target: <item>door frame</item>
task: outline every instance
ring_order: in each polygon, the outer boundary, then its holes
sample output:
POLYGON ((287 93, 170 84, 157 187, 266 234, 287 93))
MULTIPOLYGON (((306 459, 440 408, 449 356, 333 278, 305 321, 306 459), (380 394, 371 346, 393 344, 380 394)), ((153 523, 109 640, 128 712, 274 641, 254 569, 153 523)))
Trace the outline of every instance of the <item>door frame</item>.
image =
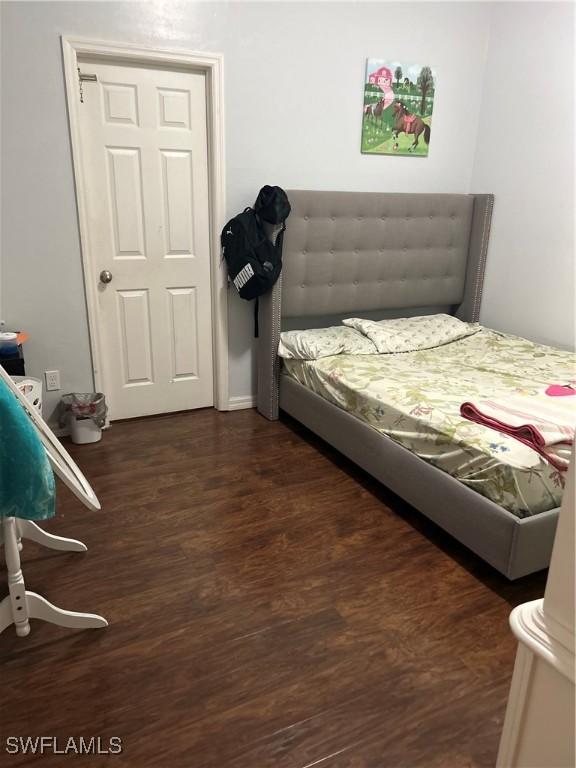
POLYGON ((119 62, 153 66, 159 64, 169 65, 183 71, 205 72, 206 80, 208 156, 208 183, 209 187, 211 286, 214 398, 214 407, 219 410, 229 410, 227 276, 224 263, 220 256, 220 233, 225 221, 225 165, 223 54, 189 52, 68 36, 61 36, 62 48, 78 217, 94 381, 96 390, 106 392, 102 362, 102 344, 98 324, 98 286, 93 257, 90 252, 88 232, 88 213, 85 192, 85 172, 81 146, 78 79, 78 58, 87 55, 104 63, 119 62))

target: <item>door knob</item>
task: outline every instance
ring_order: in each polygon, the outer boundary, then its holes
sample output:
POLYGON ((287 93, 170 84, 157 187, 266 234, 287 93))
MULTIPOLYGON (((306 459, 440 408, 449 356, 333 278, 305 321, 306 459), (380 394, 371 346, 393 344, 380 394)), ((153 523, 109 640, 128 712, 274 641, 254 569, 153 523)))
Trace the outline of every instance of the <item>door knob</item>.
POLYGON ((111 282, 113 277, 111 272, 108 270, 102 270, 100 274, 100 281, 105 284, 106 284, 111 282))

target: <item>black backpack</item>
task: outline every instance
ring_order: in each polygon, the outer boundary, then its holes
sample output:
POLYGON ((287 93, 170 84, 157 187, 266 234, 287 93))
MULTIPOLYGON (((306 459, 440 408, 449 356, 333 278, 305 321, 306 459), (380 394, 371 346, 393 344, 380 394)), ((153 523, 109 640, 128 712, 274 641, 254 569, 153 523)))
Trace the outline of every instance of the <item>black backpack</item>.
MULTIPOLYGON (((222 255, 226 262, 229 276, 241 298, 248 300, 255 299, 271 290, 280 275, 282 267, 282 245, 285 221, 290 212, 290 204, 285 192, 279 187, 264 186, 261 190, 253 208, 247 208, 228 222, 221 233, 222 255), (264 222, 274 225, 283 225, 274 243, 268 237, 264 226, 264 222)), ((256 336, 257 334, 257 314, 258 306, 256 305, 256 336)))
POLYGON ((224 228, 221 235, 222 255, 226 262, 229 276, 241 298, 248 300, 254 299, 270 290, 280 275, 281 269, 281 255, 274 244, 267 237, 263 226, 254 209, 248 207, 241 213, 231 219, 224 228))

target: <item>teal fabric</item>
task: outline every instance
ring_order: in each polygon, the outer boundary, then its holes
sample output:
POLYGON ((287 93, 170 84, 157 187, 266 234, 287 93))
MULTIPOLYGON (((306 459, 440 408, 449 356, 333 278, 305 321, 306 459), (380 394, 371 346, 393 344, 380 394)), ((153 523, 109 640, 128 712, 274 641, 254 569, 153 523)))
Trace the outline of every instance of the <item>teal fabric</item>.
POLYGON ((55 480, 46 453, 37 431, 24 409, 8 386, 0 378, 0 517, 15 517, 34 520, 39 520, 53 517, 55 510, 55 480))

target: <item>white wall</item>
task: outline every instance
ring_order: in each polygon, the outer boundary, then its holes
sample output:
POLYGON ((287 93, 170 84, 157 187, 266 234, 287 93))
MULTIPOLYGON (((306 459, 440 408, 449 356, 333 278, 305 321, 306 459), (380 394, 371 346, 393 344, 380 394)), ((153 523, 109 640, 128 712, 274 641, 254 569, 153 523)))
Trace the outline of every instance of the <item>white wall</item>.
POLYGON ((543 2, 539 3, 499 3, 494 6, 492 20, 476 152, 471 188, 474 192, 493 192, 496 197, 480 322, 489 326, 553 345, 574 348, 575 274, 574 235, 574 142, 576 131, 574 108, 574 4, 543 2))
MULTIPOLYGON (((176 2, 3 2, 2 64, 3 146, 3 255, 2 286, 4 315, 9 324, 32 332, 27 351, 29 373, 38 375, 46 369, 60 369, 64 391, 91 389, 92 380, 59 37, 64 34, 225 53, 226 90, 227 205, 230 216, 252 202, 261 184, 272 183, 294 188, 378 191, 469 192, 473 161, 491 6, 481 3, 202 3, 176 2), (427 159, 363 156, 359 150, 365 57, 387 57, 435 66, 438 76, 430 154, 427 159)), ((230 293, 230 389, 233 396, 249 395, 253 390, 252 308, 230 293)), ((50 409, 58 399, 58 394, 46 398, 50 409)))

